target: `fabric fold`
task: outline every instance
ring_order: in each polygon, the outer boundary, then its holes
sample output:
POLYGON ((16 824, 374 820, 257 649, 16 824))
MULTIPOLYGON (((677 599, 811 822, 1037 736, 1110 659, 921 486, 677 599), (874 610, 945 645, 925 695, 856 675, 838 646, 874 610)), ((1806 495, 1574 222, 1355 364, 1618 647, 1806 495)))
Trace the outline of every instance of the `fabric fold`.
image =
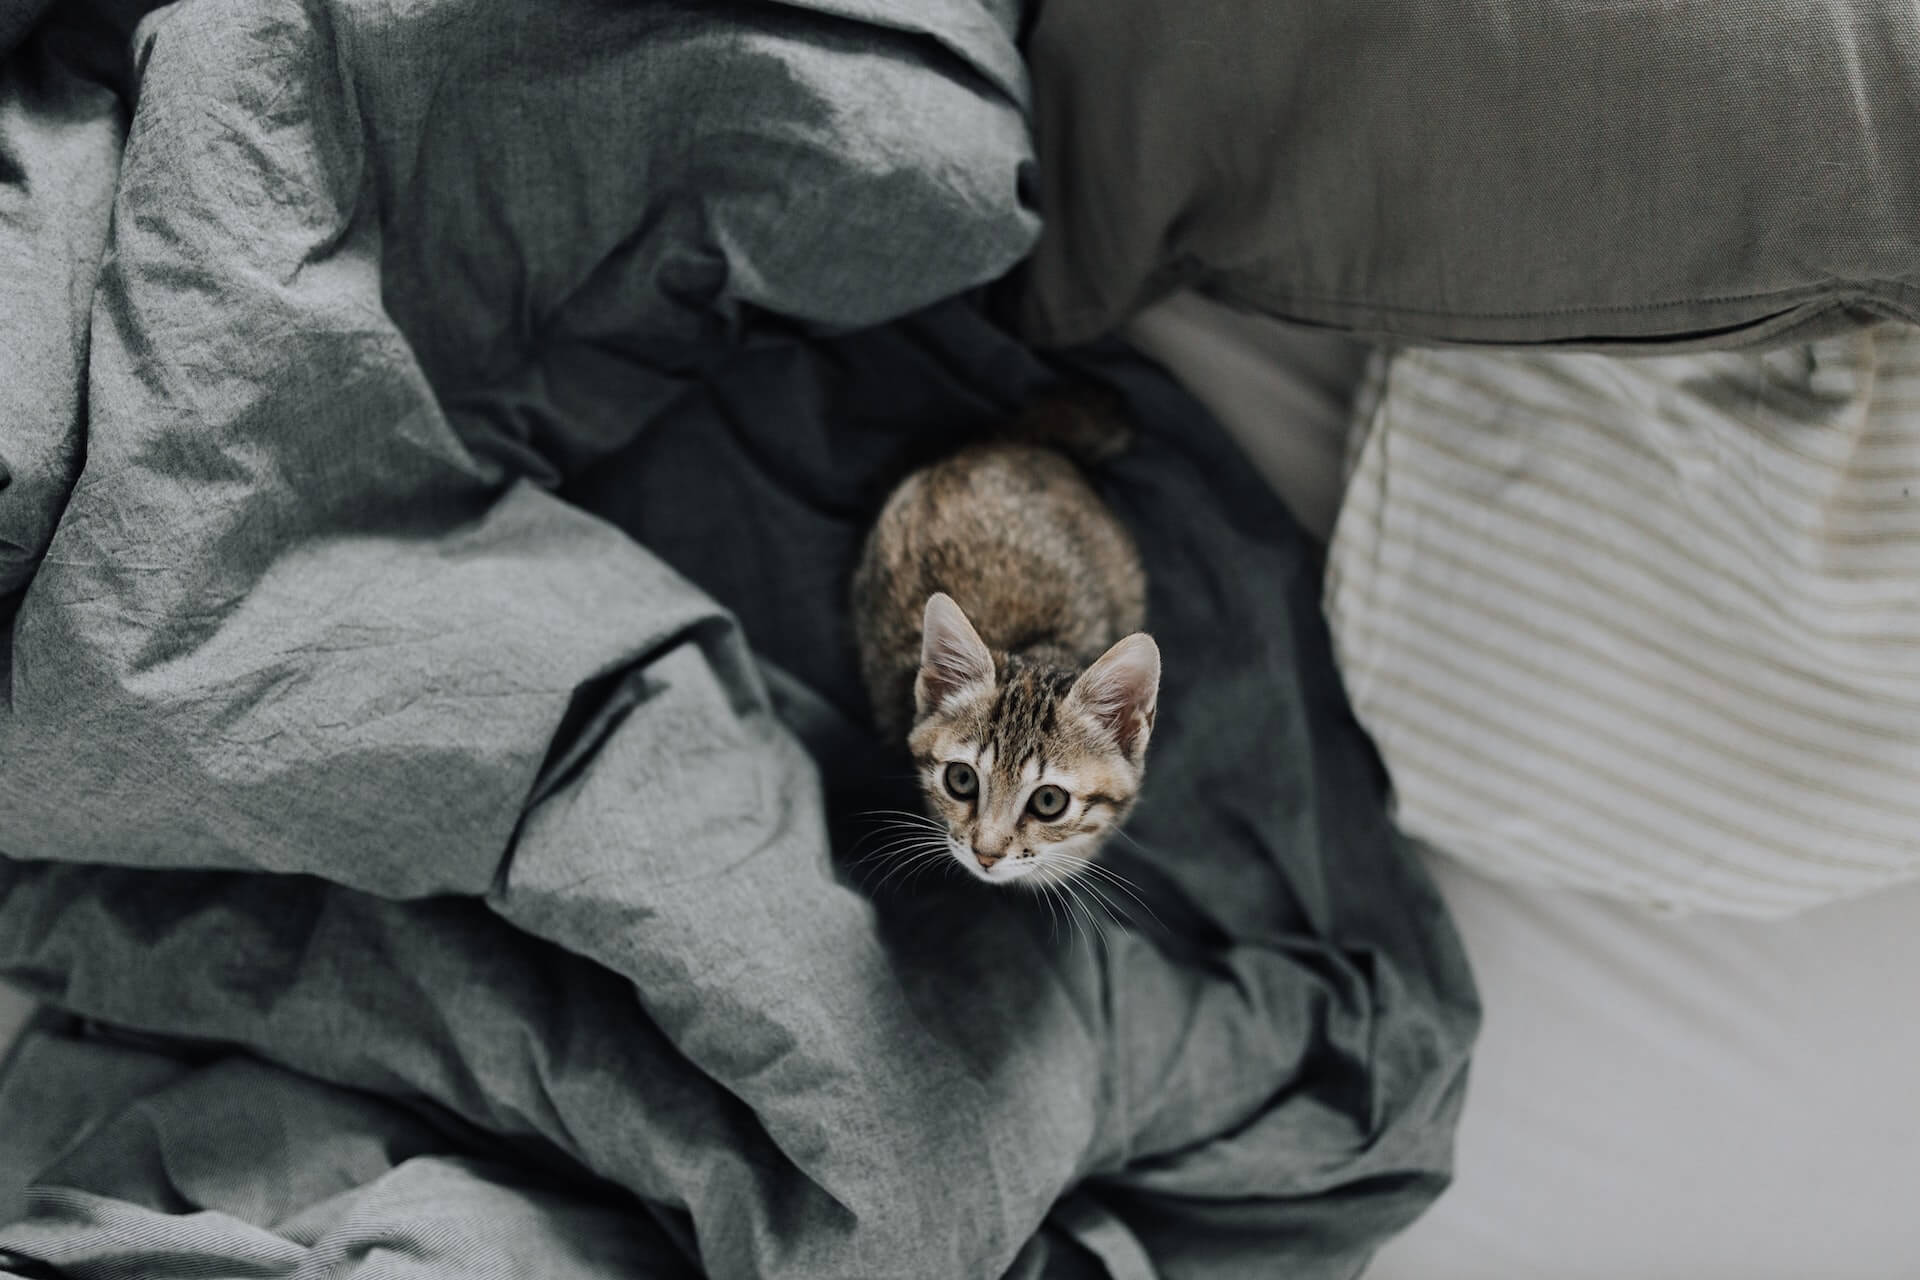
MULTIPOLYGON (((507 1266, 552 1249, 558 1274, 652 1265, 722 1277, 1069 1276, 1143 1254, 1167 1275, 1225 1274, 1269 1256, 1308 1275, 1345 1276, 1443 1186, 1474 1016, 1471 981, 1432 891, 1382 817, 1380 776, 1332 676, 1308 545, 1202 412, 1160 372, 1117 350, 1049 366, 958 300, 1025 252, 1035 227, 1016 190, 1028 149, 1004 67, 955 64, 1015 15, 936 4, 864 23, 857 6, 643 6, 185 0, 147 14, 130 44, 139 88, 105 231, 49 253, 101 252, 80 352, 54 350, 85 387, 46 402, 85 445, 71 488, 0 512, 50 534, 16 603, 0 746, 0 973, 96 1025, 15 1063, 0 1102, 52 1096, 160 1179, 144 1182, 67 1149, 20 1175, 25 1213, 0 1246, 88 1275, 169 1258, 168 1265, 306 1275, 398 1241, 432 1270, 507 1266), (1037 903, 931 882, 884 894, 858 852, 880 809, 911 806, 897 755, 865 730, 842 602, 854 547, 887 487, 917 458, 952 447, 1064 373, 1113 380, 1135 405, 1143 441, 1100 482, 1147 547, 1168 674, 1149 797, 1116 868, 1137 886, 1100 935, 1058 933, 1037 903), (136 1032, 138 1050, 175 1064, 88 1108, 54 1073, 136 1032), (184 1098, 221 1134, 284 1125, 289 1140, 258 1159, 193 1148, 184 1098), (1153 1232, 1152 1222, 1212 1212, 1243 1224, 1230 1248, 1153 1232), (557 1236, 601 1239, 604 1196, 645 1222, 588 1259, 557 1236), (427 1240, 402 1221, 428 1200, 447 1210, 427 1240), (311 1165, 357 1151, 335 1183, 311 1165)), ((0 457, 23 457, 46 428, 0 419, 0 457)), ((35 68, 51 55, 44 27, 6 65, 35 68)))

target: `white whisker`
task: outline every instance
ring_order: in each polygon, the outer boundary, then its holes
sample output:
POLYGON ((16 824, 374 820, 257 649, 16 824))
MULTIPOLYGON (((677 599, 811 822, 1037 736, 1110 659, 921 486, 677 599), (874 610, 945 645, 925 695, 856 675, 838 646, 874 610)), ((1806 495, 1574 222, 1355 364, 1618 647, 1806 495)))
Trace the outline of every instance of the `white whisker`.
POLYGON ((1063 890, 1061 884, 1057 883, 1049 887, 1059 900, 1067 927, 1068 945, 1070 952, 1079 939, 1080 925, 1069 898, 1063 890))
POLYGON ((1042 901, 1046 903, 1050 919, 1049 940, 1057 939, 1059 927, 1058 915, 1054 905, 1050 886, 1043 881, 1039 881, 1033 886, 1041 891, 1042 901))
POLYGON ((944 843, 940 845, 921 846, 910 850, 900 856, 893 867, 889 869, 874 888, 876 894, 897 876, 916 867, 920 867, 934 859, 950 856, 944 843))
POLYGON ((1077 894, 1071 882, 1063 882, 1062 886, 1066 893, 1067 901, 1085 923, 1085 930, 1088 940, 1088 954, 1090 963, 1094 958, 1093 948, 1096 938, 1104 952, 1107 948, 1106 937, 1097 919, 1077 894))
POLYGON ((1058 858, 1073 865, 1076 872, 1090 873, 1112 887, 1124 893, 1161 927, 1165 926, 1141 892, 1129 881, 1114 870, 1082 856, 1069 854, 1058 854, 1058 858))
POLYGON ((1090 880, 1082 880, 1079 887, 1089 892, 1114 924, 1124 927, 1126 924, 1125 913, 1116 909, 1116 904, 1103 893, 1098 884, 1090 880))
POLYGON ((930 867, 939 867, 950 874, 955 866, 955 860, 942 849, 941 856, 919 860, 905 878, 903 885, 912 883, 925 874, 930 867))
POLYGON ((860 812, 859 817, 872 817, 903 818, 915 823, 938 825, 936 820, 923 812, 892 809, 877 809, 860 812))
POLYGON ((1151 859, 1159 859, 1161 855, 1158 851, 1149 847, 1123 827, 1115 829, 1115 834, 1125 840, 1141 853, 1151 859))
POLYGON ((931 838, 927 833, 917 833, 897 836, 884 845, 854 859, 856 864, 862 864, 880 859, 914 847, 931 838))

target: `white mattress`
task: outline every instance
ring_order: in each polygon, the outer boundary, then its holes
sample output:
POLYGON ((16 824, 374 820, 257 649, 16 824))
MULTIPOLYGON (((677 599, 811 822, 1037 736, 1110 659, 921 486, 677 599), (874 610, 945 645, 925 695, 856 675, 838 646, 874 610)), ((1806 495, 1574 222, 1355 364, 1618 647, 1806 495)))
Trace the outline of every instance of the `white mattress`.
MULTIPOLYGON (((1439 855, 1429 858, 1474 964, 1486 1014, 1458 1139, 1456 1183, 1428 1214, 1384 1250, 1367 1275, 1372 1280, 1906 1280, 1920 1276, 1920 884, 1774 921, 1658 917, 1597 897, 1486 880, 1439 855)), ((1346 423, 1339 373, 1359 369, 1352 345, 1182 296, 1144 316, 1129 336, 1180 376, 1222 419, 1305 524, 1324 536, 1338 502, 1338 460, 1346 423)))
POLYGON ((1457 1181, 1428 1214, 1377 1259, 1368 1280, 1909 1280, 1920 1272, 1920 885, 1910 885, 1772 923, 1711 917, 1661 918, 1575 891, 1525 888, 1484 879, 1443 858, 1433 865, 1469 951, 1486 1011, 1457 1146, 1457 1181))

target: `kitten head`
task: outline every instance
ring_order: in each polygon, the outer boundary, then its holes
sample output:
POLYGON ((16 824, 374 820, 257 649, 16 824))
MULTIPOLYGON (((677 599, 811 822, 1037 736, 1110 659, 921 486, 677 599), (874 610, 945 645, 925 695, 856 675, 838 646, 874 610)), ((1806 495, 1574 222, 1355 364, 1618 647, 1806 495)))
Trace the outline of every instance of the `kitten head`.
POLYGON ((1158 646, 1143 632, 1122 638, 1084 672, 1008 657, 1001 667, 952 598, 935 593, 924 607, 921 666, 915 684, 916 722, 909 738, 931 815, 947 827, 949 850, 973 875, 995 884, 1028 879, 1034 885, 1064 880, 1082 868, 1126 817, 1142 783, 1146 748, 1154 721, 1160 670, 1158 646))

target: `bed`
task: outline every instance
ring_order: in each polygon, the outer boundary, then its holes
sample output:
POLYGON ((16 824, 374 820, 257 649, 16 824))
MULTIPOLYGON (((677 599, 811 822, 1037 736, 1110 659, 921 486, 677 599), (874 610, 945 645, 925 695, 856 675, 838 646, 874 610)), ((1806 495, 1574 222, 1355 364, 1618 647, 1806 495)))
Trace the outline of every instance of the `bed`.
MULTIPOLYGON (((1387 1243, 1365 1273, 1381 1280, 1515 1280, 1542 1275, 1609 1280, 1622 1276, 1873 1279, 1903 1275, 1920 1246, 1908 1200, 1920 1177, 1920 1124, 1910 1064, 1920 1057, 1920 1008, 1903 977, 1920 963, 1920 892, 1911 887, 1813 911, 1786 922, 1664 918, 1578 891, 1535 888, 1489 879, 1429 849, 1424 856, 1467 949, 1484 1012, 1449 1190, 1404 1233, 1387 1243)), ((1329 531, 1337 504, 1342 436, 1367 355, 1363 344, 1259 320, 1183 295, 1148 311, 1129 328, 1128 339, 1176 371, 1228 428, 1309 529, 1329 531)), ((0 1036, 11 1042, 32 1007, 22 995, 0 989, 0 1036)))
POLYGON ((1407 21, 1256 5, 1000 3, 552 6, 192 0, 27 7, 0 24, 0 255, 14 292, 0 302, 0 1036, 0 1270, 25 1275, 378 1273, 398 1256, 421 1274, 1129 1277, 1899 1274, 1917 1243, 1896 1199, 1920 1171, 1910 1084, 1911 875, 1909 677, 1902 403, 1915 299, 1908 177, 1882 129, 1911 91, 1910 32, 1871 4, 1742 14, 1735 74, 1697 75, 1724 23, 1662 7, 1652 32, 1607 13, 1410 11, 1407 21), (1542 423, 1593 430, 1580 449, 1649 449, 1627 432, 1696 412, 1720 453, 1646 474, 1768 482, 1768 447, 1849 422, 1874 463, 1842 475, 1804 571, 1871 581, 1824 674, 1796 667, 1801 588, 1741 597, 1770 620, 1753 658, 1816 684, 1837 775, 1782 753, 1760 761, 1849 829, 1833 848, 1717 818, 1648 844, 1611 827, 1751 792, 1747 751, 1691 756, 1657 787, 1606 756, 1570 797, 1597 820, 1565 831, 1567 780, 1498 754, 1519 732, 1436 751, 1422 649, 1396 608, 1429 607, 1401 498, 1490 518, 1532 508, 1421 490, 1403 470, 1437 404, 1480 413, 1474 447, 1506 447, 1495 496, 1551 488, 1542 423), (892 881, 869 859, 880 817, 914 802, 895 751, 868 733, 841 598, 855 547, 893 478, 1065 380, 1117 393, 1140 433, 1095 479, 1142 545, 1166 669, 1151 788, 1112 864, 1134 892, 1091 931, 954 880, 892 881), (1553 389, 1553 414, 1432 389, 1512 379, 1553 389), (1809 109, 1749 101, 1754 68, 1795 76, 1809 109), (1478 110, 1526 121, 1503 149, 1447 122, 1478 110), (1809 57, 1775 67, 1777 21, 1809 57), (1645 218, 1686 229, 1649 253, 1645 218))
MULTIPOLYGON (((1553 1277, 1889 1277, 1905 1274, 1920 1255, 1920 1229, 1904 1206, 1920 1178, 1920 1102, 1910 1069, 1920 1048, 1920 1002, 1901 978, 1920 958, 1914 927, 1920 894, 1911 884, 1775 921, 1666 915, 1588 892, 1495 880, 1430 847, 1423 852, 1467 948, 1484 1010, 1450 1190, 1376 1259, 1366 1274, 1388 1280, 1553 1277)), ((1129 338, 1179 373, 1230 430, 1310 529, 1332 531, 1352 399, 1363 379, 1366 345, 1182 295, 1149 309, 1130 325, 1129 338)))

